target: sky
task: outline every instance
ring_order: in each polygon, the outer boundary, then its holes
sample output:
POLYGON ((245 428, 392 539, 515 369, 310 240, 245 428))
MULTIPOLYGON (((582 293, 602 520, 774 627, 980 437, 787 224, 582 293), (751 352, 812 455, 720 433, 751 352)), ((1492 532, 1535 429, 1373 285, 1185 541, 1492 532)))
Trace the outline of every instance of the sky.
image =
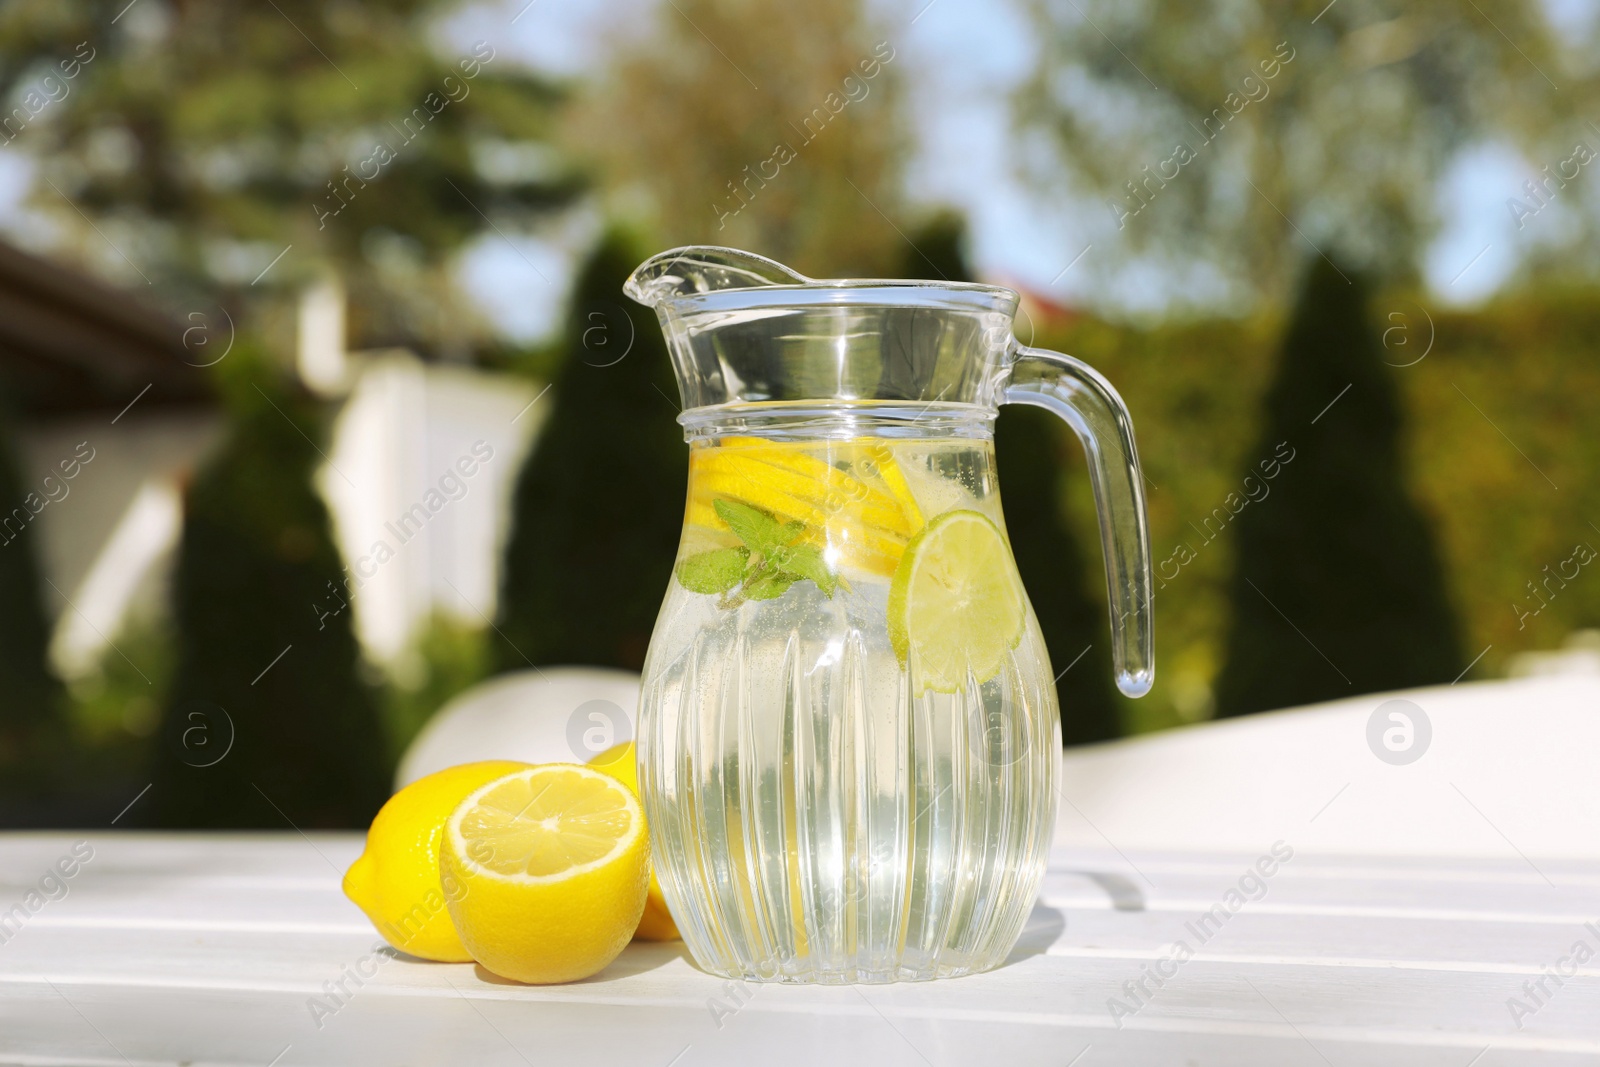
MULTIPOLYGON (((917 147, 906 174, 912 204, 954 206, 969 217, 973 259, 985 280, 1019 284, 1059 302, 1130 311, 1159 310, 1182 280, 1140 274, 1133 285, 1099 282, 1078 258, 1104 228, 1088 216, 1094 206, 1060 201, 1028 187, 1016 176, 1009 96, 1034 60, 1029 28, 1014 0, 871 0, 873 10, 897 49, 897 67, 905 72, 917 147)), ((1424 276, 1433 295, 1443 303, 1468 304, 1486 299, 1508 279, 1536 231, 1520 234, 1505 204, 1538 169, 1505 146, 1481 143, 1464 150, 1439 183, 1443 230, 1424 255, 1424 276)), ((537 340, 558 324, 572 263, 600 228, 593 212, 577 211, 532 237, 487 235, 465 252, 460 270, 465 287, 506 334, 520 340, 537 340)), ((566 0, 490 0, 460 11, 444 28, 451 46, 466 47, 480 39, 544 72, 579 79, 603 66, 617 26, 646 22, 618 11, 646 11, 659 0, 611 0, 579 4, 566 0)), ((40 230, 19 205, 28 185, 27 161, 0 152, 0 225, 25 236, 40 230)), ((1592 28, 1600 8, 1598 0, 1545 0, 1551 19, 1575 33, 1592 28)), ((1560 211, 1536 222, 1544 233, 1560 229, 1560 211)))
MULTIPOLYGON (((912 203, 955 206, 968 216, 974 261, 985 280, 1019 284, 1061 303, 1095 304, 1133 312, 1158 310, 1173 296, 1180 281, 1142 274, 1119 287, 1097 285, 1077 259, 1103 229, 1084 216, 1093 205, 1058 203, 1016 176, 1009 96, 1034 62, 1030 33, 1017 0, 878 0, 871 6, 893 40, 905 75, 917 146, 906 176, 912 203)), ((1477 144, 1464 150, 1442 178, 1438 191, 1443 227, 1423 258, 1424 279, 1442 304, 1470 305, 1493 295, 1512 275, 1530 237, 1518 232, 1506 203, 1538 169, 1505 145, 1477 144)), ((503 36, 509 52, 538 69, 578 78, 604 63, 610 31, 620 6, 647 9, 653 0, 614 0, 606 4, 565 4, 555 0, 508 0, 471 9, 452 24, 451 33, 465 43, 492 31, 503 36)), ((470 287, 504 327, 525 338, 539 334, 556 321, 563 294, 534 277, 524 256, 550 278, 571 274, 563 265, 597 227, 595 219, 568 220, 556 241, 530 240, 514 251, 498 238, 482 242, 468 255, 464 269, 470 287)), ((1545 0, 1552 20, 1576 33, 1591 28, 1600 10, 1597 0, 1545 0)))
MULTIPOLYGON (((1026 26, 1013 3, 964 0, 880 0, 871 7, 889 35, 910 81, 908 97, 917 140, 917 153, 907 170, 908 192, 914 203, 957 207, 968 216, 975 263, 984 278, 1017 282, 1069 303, 1083 292, 1066 269, 1086 244, 1082 229, 1024 188, 1010 170, 1008 95, 1033 59, 1026 26)), ((604 5, 561 4, 552 0, 509 0, 472 9, 450 25, 451 35, 463 44, 492 32, 504 37, 508 51, 537 69, 578 78, 604 62, 618 6, 648 9, 651 0, 616 0, 604 5), (507 12, 518 18, 508 31, 502 31, 507 12)), ((536 280, 518 253, 529 255, 547 275, 568 254, 556 242, 531 240, 514 249, 499 239, 481 242, 467 258, 468 284, 501 323, 528 337, 556 320, 562 296, 536 280)), ((587 219, 567 226, 562 236, 579 246, 596 223, 587 219)))

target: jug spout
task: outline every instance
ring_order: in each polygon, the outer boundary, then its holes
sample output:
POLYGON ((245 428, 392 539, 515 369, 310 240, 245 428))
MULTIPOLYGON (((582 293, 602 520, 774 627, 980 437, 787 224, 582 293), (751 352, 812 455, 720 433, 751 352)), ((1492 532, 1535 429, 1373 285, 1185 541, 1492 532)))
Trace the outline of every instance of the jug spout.
POLYGON ((632 299, 646 306, 656 307, 672 297, 730 289, 741 289, 765 286, 805 284, 811 280, 766 257, 736 249, 714 246, 686 246, 659 253, 636 268, 624 285, 624 292, 632 299))

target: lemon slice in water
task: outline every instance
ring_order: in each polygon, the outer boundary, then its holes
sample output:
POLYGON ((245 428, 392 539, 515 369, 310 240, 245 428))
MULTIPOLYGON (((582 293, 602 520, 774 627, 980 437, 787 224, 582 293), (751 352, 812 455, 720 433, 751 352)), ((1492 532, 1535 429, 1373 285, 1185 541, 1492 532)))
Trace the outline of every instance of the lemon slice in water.
POLYGON ((934 518, 908 545, 892 580, 887 610, 889 638, 902 665, 915 663, 914 672, 922 687, 952 694, 966 687, 969 679, 979 685, 994 678, 1022 637, 1026 621, 1025 599, 1005 537, 990 519, 975 510, 953 510, 934 518))
POLYGON ((807 526, 803 541, 830 550, 830 564, 890 577, 898 563, 906 542, 922 525, 922 515, 889 446, 871 438, 829 444, 774 442, 752 437, 723 437, 716 446, 691 449, 691 491, 685 522, 719 530, 727 525, 715 514, 715 500, 721 498, 747 503, 785 521, 797 521, 807 526))

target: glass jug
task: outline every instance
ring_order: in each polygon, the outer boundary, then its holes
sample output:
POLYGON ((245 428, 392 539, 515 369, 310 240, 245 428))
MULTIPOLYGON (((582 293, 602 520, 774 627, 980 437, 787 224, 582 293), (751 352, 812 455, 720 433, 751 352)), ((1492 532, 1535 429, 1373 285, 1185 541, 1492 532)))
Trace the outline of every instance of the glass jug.
POLYGON ((1033 907, 1052 837, 1060 735, 1054 675, 1007 543, 991 437, 999 403, 1042 405, 1072 425, 1088 456, 1104 549, 1118 686, 1129 696, 1142 696, 1153 682, 1149 558, 1142 486, 1129 415, 1115 390, 1090 367, 1065 355, 1021 346, 1011 332, 1017 294, 986 285, 876 280, 812 280, 752 253, 703 246, 661 253, 638 267, 624 291, 657 311, 680 383, 691 463, 681 548, 645 662, 637 744, 642 799, 653 834, 655 872, 690 953, 706 971, 750 981, 873 983, 959 976, 1003 963, 1033 907))

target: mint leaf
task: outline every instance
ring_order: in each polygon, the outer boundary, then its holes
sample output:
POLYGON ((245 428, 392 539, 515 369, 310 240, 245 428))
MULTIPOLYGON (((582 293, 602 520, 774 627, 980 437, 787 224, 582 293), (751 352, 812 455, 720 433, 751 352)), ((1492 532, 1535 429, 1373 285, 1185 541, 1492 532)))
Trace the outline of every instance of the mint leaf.
POLYGON ((751 551, 766 555, 791 541, 803 531, 803 524, 796 523, 782 524, 765 511, 744 503, 727 499, 717 499, 714 503, 714 509, 751 551))
POLYGON ((722 594, 735 587, 742 580, 750 553, 746 548, 721 548, 695 554, 684 558, 674 569, 679 582, 688 591, 705 594, 722 594))
POLYGON ((787 545, 774 553, 770 558, 773 565, 781 570, 798 578, 812 580, 830 599, 838 586, 838 578, 827 566, 821 550, 813 544, 787 545))
MULTIPOLYGON (((744 552, 743 586, 733 598, 724 597, 726 608, 746 599, 761 600, 777 598, 797 581, 812 580, 830 599, 839 586, 840 579, 825 563, 821 550, 814 545, 794 543, 808 531, 806 524, 796 521, 783 522, 768 512, 736 500, 721 498, 713 502, 714 510, 746 547, 734 551, 744 552)), ((726 581, 726 570, 717 570, 715 581, 726 581)), ((722 585, 714 591, 727 592, 732 585, 722 585)), ((717 563, 718 568, 732 568, 730 563, 717 563)), ((680 581, 689 586, 680 569, 680 581)))
POLYGON ((797 576, 780 571, 765 568, 745 583, 741 590, 743 598, 751 600, 761 600, 774 599, 782 595, 797 580, 797 576))

